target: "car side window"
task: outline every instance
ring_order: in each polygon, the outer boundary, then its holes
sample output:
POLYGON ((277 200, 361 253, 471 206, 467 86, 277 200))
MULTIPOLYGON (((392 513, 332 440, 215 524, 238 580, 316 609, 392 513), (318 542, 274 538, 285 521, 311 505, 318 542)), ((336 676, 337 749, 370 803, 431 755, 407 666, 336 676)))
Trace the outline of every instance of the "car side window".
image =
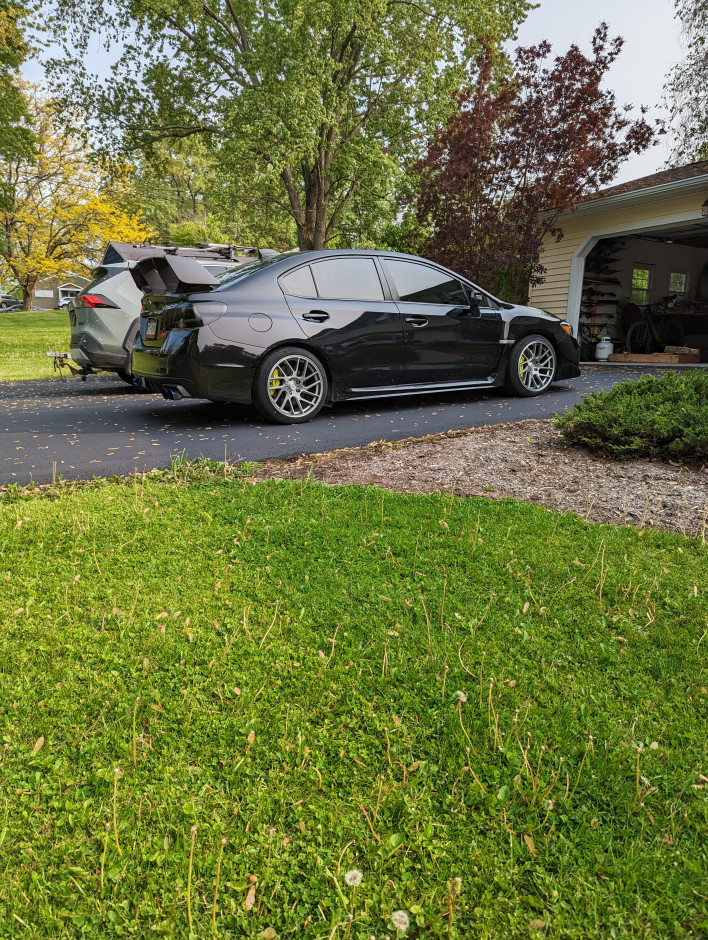
POLYGON ((312 267, 320 298, 366 301, 383 301, 384 295, 378 273, 373 259, 360 257, 352 258, 339 257, 312 263, 312 267))
POLYGON ((391 259, 386 259, 386 265, 393 279, 399 297, 402 302, 437 304, 451 306, 469 304, 468 296, 461 282, 444 271, 425 264, 391 259))
POLYGON ((459 305, 464 306, 469 303, 467 292, 461 282, 444 271, 426 264, 418 264, 413 261, 399 261, 387 257, 386 266, 391 273, 399 297, 404 303, 459 305))
POLYGON ((317 291, 309 265, 305 265, 297 269, 282 276, 279 280, 280 286, 286 294, 308 298, 317 298, 317 291))

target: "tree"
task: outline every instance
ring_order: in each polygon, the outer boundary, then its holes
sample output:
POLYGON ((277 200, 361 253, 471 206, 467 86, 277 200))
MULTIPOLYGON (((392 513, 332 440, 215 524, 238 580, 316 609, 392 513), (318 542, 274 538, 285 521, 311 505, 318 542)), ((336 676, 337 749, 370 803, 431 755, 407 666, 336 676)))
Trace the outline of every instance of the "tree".
POLYGON ((288 249, 297 241, 293 219, 279 207, 277 194, 237 179, 231 179, 225 175, 212 140, 198 136, 156 142, 140 160, 135 178, 135 204, 143 210, 148 221, 157 231, 159 239, 185 245, 203 242, 212 242, 288 249))
POLYGON ((410 154, 413 143, 445 116, 450 106, 450 91, 460 85, 475 36, 484 30, 503 42, 531 7, 529 0, 191 0, 126 0, 119 4, 97 3, 93 0, 55 0, 50 5, 52 29, 64 34, 64 55, 49 65, 54 75, 80 90, 81 97, 120 147, 147 149, 155 140, 200 134, 216 137, 222 168, 231 178, 252 182, 257 192, 276 192, 280 207, 294 219, 300 248, 323 248, 343 228, 346 215, 367 213, 388 196, 402 156, 410 154), (106 41, 121 40, 122 52, 109 82, 102 84, 83 72, 88 37, 99 32, 106 41))
POLYGON ((708 0, 675 0, 677 15, 682 24, 686 42, 686 59, 677 65, 671 73, 667 87, 668 96, 672 101, 673 121, 677 135, 673 158, 678 165, 693 161, 708 159, 708 0))
POLYGON ((425 158, 416 166, 420 175, 420 192, 414 212, 423 232, 417 247, 425 254, 464 273, 508 301, 527 302, 529 285, 542 283, 545 270, 540 261, 544 237, 563 238, 557 222, 560 212, 574 209, 582 197, 611 182, 623 162, 632 154, 643 151, 655 141, 656 131, 644 118, 645 108, 636 120, 616 107, 614 93, 601 84, 623 46, 620 37, 609 41, 607 24, 602 24, 593 35, 591 58, 584 55, 576 44, 549 65, 550 43, 516 50, 514 68, 504 74, 495 69, 493 51, 488 43, 483 44, 468 85, 456 96, 456 107, 450 119, 434 135, 425 158))
POLYGON ((32 160, 20 157, 0 158, 0 177, 7 180, 13 193, 11 204, 0 209, 0 276, 13 278, 22 291, 24 309, 30 309, 37 282, 42 279, 65 277, 78 271, 88 271, 99 258, 108 240, 143 242, 152 233, 139 216, 126 212, 122 205, 126 187, 125 175, 106 179, 90 161, 86 139, 68 128, 66 117, 60 114, 52 101, 42 96, 37 87, 22 84, 36 139, 36 152, 32 160))
MULTIPOLYGON (((20 28, 21 21, 25 13, 20 3, 9 0, 0 0, 0 159, 8 160, 14 158, 31 156, 33 148, 33 136, 27 123, 29 118, 22 93, 15 83, 19 67, 26 57, 28 49, 20 28)), ((0 205, 7 205, 11 195, 6 179, 0 177, 0 205)))

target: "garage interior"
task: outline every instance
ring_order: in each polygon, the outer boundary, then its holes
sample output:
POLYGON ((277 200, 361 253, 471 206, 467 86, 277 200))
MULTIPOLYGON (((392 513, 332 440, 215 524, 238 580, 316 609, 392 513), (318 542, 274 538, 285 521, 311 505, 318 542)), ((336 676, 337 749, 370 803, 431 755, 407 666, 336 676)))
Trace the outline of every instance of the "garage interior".
POLYGON ((684 363, 708 363, 708 201, 703 207, 704 217, 691 222, 600 239, 589 252, 585 260, 578 334, 583 360, 610 359, 617 361, 684 363))

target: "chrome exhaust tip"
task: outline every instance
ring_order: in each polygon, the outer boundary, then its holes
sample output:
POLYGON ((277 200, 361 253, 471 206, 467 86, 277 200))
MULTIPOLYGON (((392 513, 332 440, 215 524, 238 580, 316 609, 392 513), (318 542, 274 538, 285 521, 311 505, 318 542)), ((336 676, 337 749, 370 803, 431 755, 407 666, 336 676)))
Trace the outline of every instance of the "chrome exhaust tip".
POLYGON ((161 391, 164 399, 173 401, 182 399, 186 395, 185 390, 177 386, 163 386, 161 391))

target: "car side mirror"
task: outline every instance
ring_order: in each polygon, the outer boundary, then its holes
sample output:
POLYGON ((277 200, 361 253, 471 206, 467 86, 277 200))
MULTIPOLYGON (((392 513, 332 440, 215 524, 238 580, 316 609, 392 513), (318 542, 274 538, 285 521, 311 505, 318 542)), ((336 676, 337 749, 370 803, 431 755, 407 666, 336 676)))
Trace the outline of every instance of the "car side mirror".
POLYGON ((474 316, 480 316, 480 308, 484 299, 482 295, 475 291, 471 291, 469 295, 469 315, 474 316))

